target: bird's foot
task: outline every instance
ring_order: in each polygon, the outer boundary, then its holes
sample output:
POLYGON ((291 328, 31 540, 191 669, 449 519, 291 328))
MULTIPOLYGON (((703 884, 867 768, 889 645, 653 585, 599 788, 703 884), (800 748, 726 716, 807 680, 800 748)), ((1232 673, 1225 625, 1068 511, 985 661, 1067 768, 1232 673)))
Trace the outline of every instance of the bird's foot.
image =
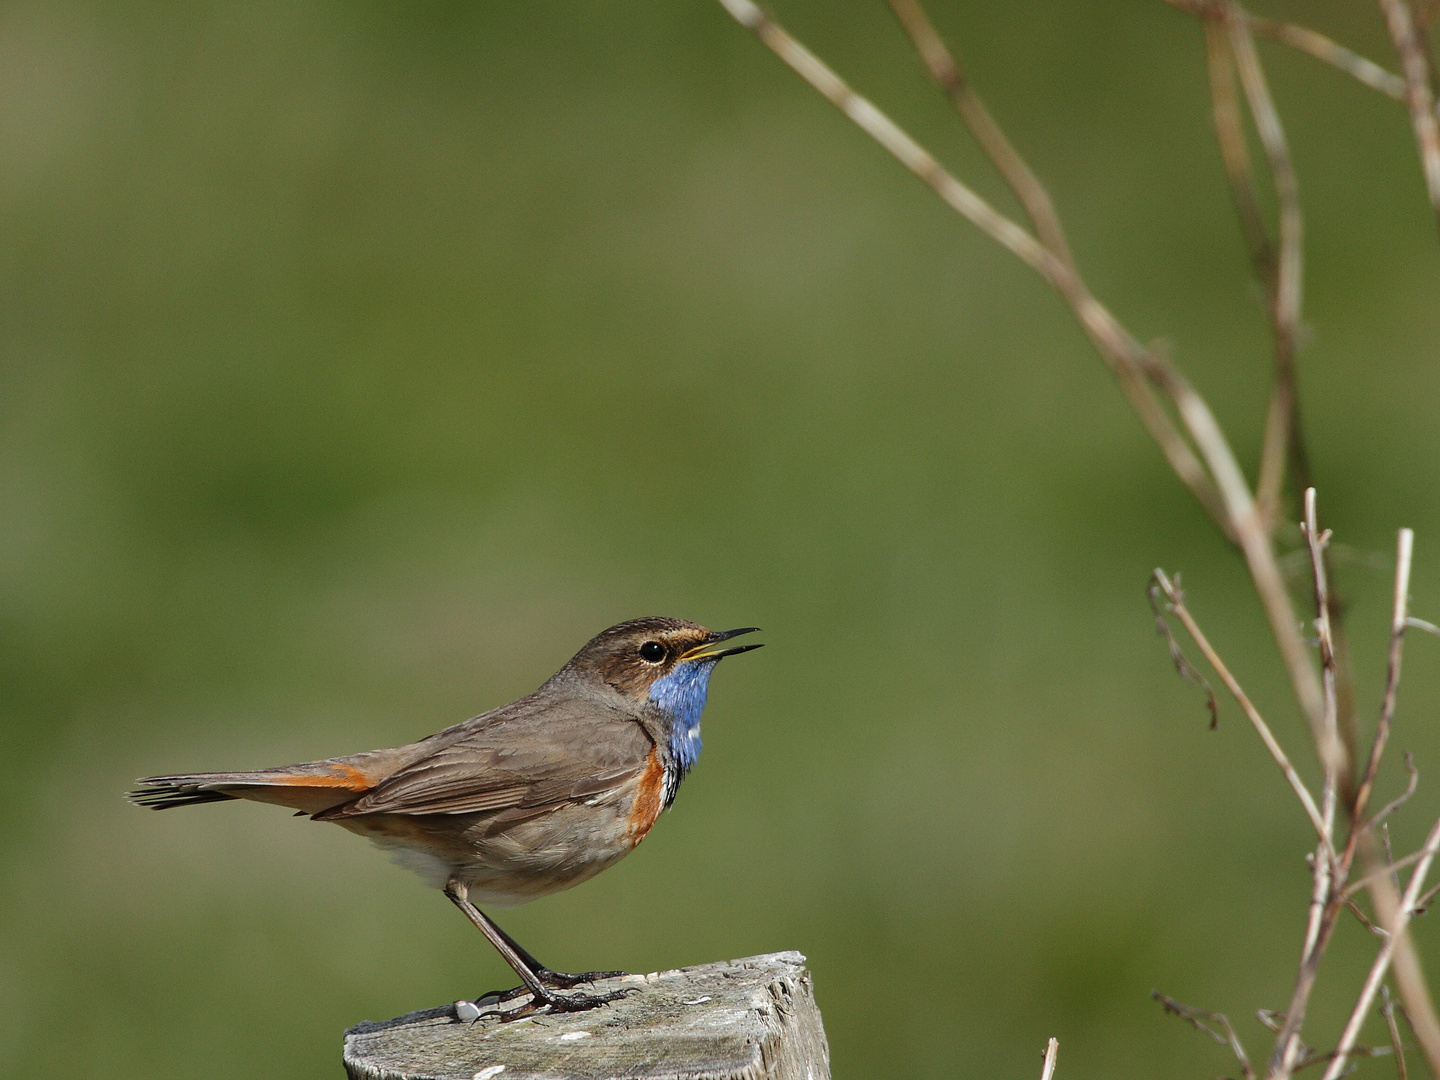
POLYGON ((582 984, 591 984, 604 980, 623 977, 630 973, 622 971, 594 971, 576 974, 554 971, 547 968, 541 968, 536 973, 540 980, 549 989, 571 989, 582 984))
MULTIPOLYGON (((536 969, 535 974, 546 989, 567 990, 583 984, 589 985, 602 980, 624 977, 630 973, 622 971, 595 971, 576 974, 554 971, 544 967, 536 969)), ((486 994, 481 1000, 488 998, 492 1002, 505 1002, 530 994, 529 988, 523 985, 505 992, 486 994)))
MULTIPOLYGON (((540 1014, 581 1012, 612 1002, 636 991, 638 987, 628 986, 600 994, 579 993, 562 996, 547 989, 542 995, 531 995, 530 1000, 514 1009, 506 1010, 497 1009, 480 1013, 474 1018, 497 1017, 502 1023, 540 1014)), ((522 988, 499 998, 481 999, 474 1004, 497 1004, 531 992, 522 988)))

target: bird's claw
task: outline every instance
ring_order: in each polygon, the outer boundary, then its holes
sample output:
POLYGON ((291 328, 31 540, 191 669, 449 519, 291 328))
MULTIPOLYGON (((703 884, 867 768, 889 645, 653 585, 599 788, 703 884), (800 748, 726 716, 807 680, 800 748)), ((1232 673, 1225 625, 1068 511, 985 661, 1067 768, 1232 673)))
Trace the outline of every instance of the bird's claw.
MULTIPOLYGON (((495 1010, 479 1013, 475 1020, 493 1016, 504 1023, 535 1015, 582 1012, 615 1001, 639 989, 627 986, 600 994, 579 993, 568 995, 561 995, 548 992, 542 996, 531 996, 530 1000, 514 1009, 506 1010, 495 1010)), ((507 997, 499 1000, 511 1000, 507 997)))
POLYGON ((540 980, 549 989, 570 989, 581 984, 592 984, 599 981, 623 977, 630 973, 622 971, 594 971, 575 974, 553 971, 547 968, 543 968, 536 972, 540 980))
MULTIPOLYGON (((624 977, 630 973, 622 971, 595 971, 576 974, 554 971, 547 968, 539 968, 535 973, 542 985, 548 989, 557 990, 567 990, 583 984, 589 984, 610 979, 624 977)), ((498 994, 486 994, 483 998, 493 998, 494 1002, 506 1002, 522 997, 530 993, 529 988, 523 985, 498 994)))

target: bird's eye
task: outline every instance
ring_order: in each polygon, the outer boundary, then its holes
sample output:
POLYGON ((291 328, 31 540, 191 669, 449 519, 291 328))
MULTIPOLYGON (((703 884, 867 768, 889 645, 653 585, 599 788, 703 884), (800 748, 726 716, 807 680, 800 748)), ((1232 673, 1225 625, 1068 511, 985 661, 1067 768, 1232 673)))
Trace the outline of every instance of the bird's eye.
POLYGON ((656 641, 647 641, 640 647, 639 652, 642 659, 650 663, 658 663, 663 660, 666 654, 665 646, 656 641))

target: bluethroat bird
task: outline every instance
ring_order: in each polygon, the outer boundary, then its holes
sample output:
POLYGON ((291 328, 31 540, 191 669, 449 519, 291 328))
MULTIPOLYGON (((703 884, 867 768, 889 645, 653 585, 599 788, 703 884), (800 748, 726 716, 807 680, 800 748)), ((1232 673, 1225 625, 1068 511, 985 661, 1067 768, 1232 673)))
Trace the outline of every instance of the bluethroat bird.
POLYGON ((562 890, 589 879, 635 849, 670 803, 701 750, 700 723, 710 678, 719 660, 761 646, 722 644, 757 627, 715 632, 685 620, 651 617, 620 623, 597 635, 534 693, 405 746, 256 771, 167 775, 142 778, 128 798, 155 810, 238 798, 277 804, 368 837, 447 896, 489 940, 524 983, 501 1001, 529 992, 530 1002, 501 1014, 508 1018, 540 1011, 569 1012, 591 1008, 623 994, 558 993, 621 972, 562 973, 543 966, 474 904, 509 906, 562 890))

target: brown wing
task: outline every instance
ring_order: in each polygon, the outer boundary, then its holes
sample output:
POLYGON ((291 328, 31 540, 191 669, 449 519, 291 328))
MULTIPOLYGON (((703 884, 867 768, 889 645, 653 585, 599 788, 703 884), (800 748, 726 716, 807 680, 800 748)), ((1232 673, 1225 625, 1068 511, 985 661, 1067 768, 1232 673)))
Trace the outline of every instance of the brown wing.
POLYGON ((465 814, 519 808, 538 809, 603 793, 632 778, 644 768, 653 744, 641 725, 632 717, 589 701, 559 704, 532 696, 463 725, 464 731, 380 782, 363 796, 317 815, 320 821, 371 814, 465 814))

